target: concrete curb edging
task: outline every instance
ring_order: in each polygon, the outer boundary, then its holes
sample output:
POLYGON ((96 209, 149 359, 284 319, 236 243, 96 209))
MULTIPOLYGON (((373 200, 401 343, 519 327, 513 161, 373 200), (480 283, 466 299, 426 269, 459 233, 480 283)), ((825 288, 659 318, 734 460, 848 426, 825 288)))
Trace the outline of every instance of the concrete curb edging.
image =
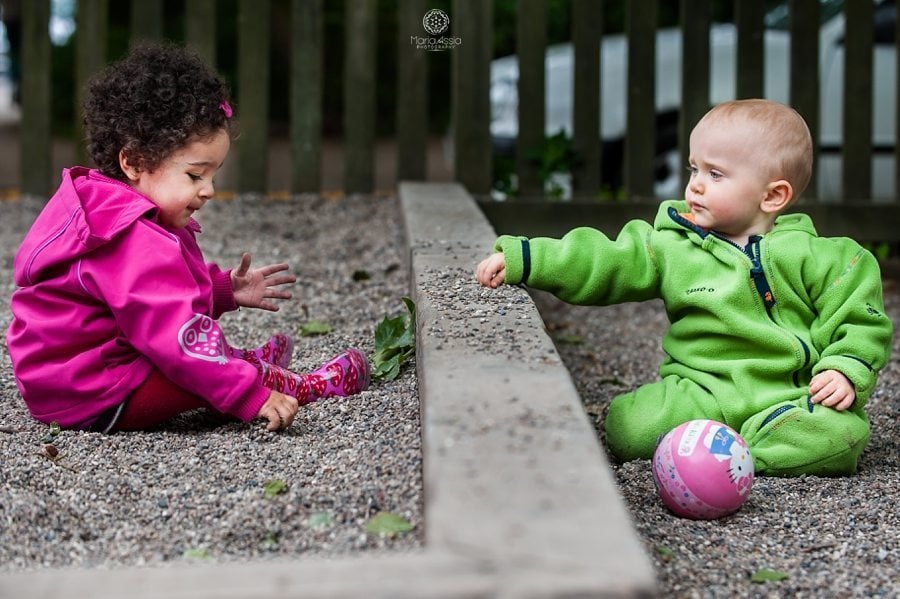
POLYGON ((608 464, 569 375, 546 332, 538 311, 523 289, 515 333, 523 350, 516 356, 474 351, 469 339, 474 313, 489 329, 507 327, 509 316, 498 310, 490 291, 480 295, 482 303, 454 309, 440 304, 447 271, 465 272, 474 286, 474 265, 490 252, 495 233, 471 197, 457 184, 401 183, 399 192, 410 250, 413 287, 418 310, 417 365, 422 418, 426 512, 426 546, 477 558, 494 573, 499 594, 512 597, 613 596, 642 596, 654 593, 653 571, 631 525, 631 520, 616 489, 608 464))
POLYGON ((490 326, 500 316, 489 293, 461 312, 445 304, 440 292, 447 272, 466 273, 474 286, 473 266, 489 252, 495 233, 471 197, 457 184, 401 183, 399 191, 410 254, 412 296, 417 305, 417 372, 421 409, 426 540, 424 552, 329 559, 323 558, 102 570, 51 570, 0 575, 0 598, 66 598, 269 599, 292 597, 366 598, 493 597, 642 597, 655 595, 654 573, 633 529, 602 450, 568 374, 544 328, 536 308, 524 291, 519 289, 515 335, 522 339, 522 355, 472 351, 469 310, 477 311, 490 326))

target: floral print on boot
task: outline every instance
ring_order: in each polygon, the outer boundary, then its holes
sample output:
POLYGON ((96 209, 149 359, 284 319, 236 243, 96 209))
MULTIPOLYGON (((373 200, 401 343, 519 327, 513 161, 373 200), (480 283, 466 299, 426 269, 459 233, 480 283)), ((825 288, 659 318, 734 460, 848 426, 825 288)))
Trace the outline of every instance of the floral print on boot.
POLYGON ((264 362, 254 363, 260 371, 262 381, 265 386, 296 398, 301 406, 325 397, 336 396, 344 397, 356 394, 368 388, 370 381, 370 366, 364 354, 356 348, 351 348, 328 361, 318 369, 308 374, 298 374, 275 365, 264 362))

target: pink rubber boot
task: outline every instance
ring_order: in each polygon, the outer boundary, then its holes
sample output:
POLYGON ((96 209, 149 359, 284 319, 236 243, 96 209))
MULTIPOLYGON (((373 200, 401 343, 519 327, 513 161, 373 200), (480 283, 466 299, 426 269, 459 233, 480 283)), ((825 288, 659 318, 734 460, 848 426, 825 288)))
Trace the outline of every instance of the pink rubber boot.
POLYGON ((293 340, 290 336, 280 333, 272 336, 265 344, 258 348, 249 350, 233 348, 228 348, 231 357, 242 359, 257 365, 257 362, 264 362, 284 368, 289 366, 292 358, 293 348, 293 340))
POLYGON ((319 399, 334 396, 346 397, 367 389, 370 383, 370 368, 367 358, 357 349, 351 348, 326 362, 320 368, 309 374, 298 374, 281 367, 264 362, 254 363, 260 371, 262 381, 265 386, 296 398, 301 406, 319 399))

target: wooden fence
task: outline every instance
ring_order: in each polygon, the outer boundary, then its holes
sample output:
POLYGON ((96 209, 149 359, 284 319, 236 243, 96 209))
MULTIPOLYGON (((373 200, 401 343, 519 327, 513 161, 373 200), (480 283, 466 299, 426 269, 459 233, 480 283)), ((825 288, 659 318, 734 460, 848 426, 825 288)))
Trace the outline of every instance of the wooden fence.
MULTIPOLYGON (((272 19, 291 19, 290 104, 291 192, 320 191, 323 89, 323 0, 240 0, 236 16, 240 121, 238 191, 266 192, 269 103, 269 40, 272 19)), ((488 195, 493 181, 489 94, 494 10, 492 1, 452 0, 452 34, 463 42, 452 49, 452 140, 455 153, 454 176, 475 195, 488 195)), ((845 112, 843 128, 843 197, 853 200, 853 220, 848 202, 828 209, 827 222, 872 222, 861 237, 898 239, 898 203, 871 203, 873 3, 864 1, 846 2, 846 35, 845 104, 854 108, 845 112)), ((345 192, 373 191, 375 129, 375 87, 385 83, 375 80, 376 0, 345 0, 344 105, 345 192)), ((625 196, 639 205, 652 196, 655 128, 655 38, 658 0, 625 1, 628 52, 627 128, 622 159, 625 196)), ((574 149, 582 159, 572 176, 575 199, 595 197, 603 184, 598 167, 604 150, 599 138, 600 46, 605 0, 571 0, 574 55, 574 149)), ((23 0, 22 97, 23 193, 46 194, 50 191, 50 83, 48 22, 50 0, 23 0)), ((411 48, 410 35, 425 36, 421 19, 429 7, 424 0, 395 0, 397 20, 396 138, 398 179, 424 180, 428 124, 427 51, 411 48)), ((517 25, 519 64, 519 148, 536 147, 544 137, 544 55, 546 48, 546 5, 540 0, 518 0, 517 25)), ((684 155, 689 129, 709 107, 711 3, 706 0, 680 0, 680 17, 683 36, 682 102, 678 120, 679 147, 684 155)), ((806 118, 817 140, 819 117, 818 29, 820 0, 791 0, 790 103, 806 118)), ((763 96, 764 3, 758 0, 734 0, 737 37, 737 97, 763 96)), ((108 0, 78 0, 76 89, 104 63, 108 0)), ((185 39, 212 63, 216 46, 216 0, 185 0, 185 39)), ((132 38, 160 38, 164 16, 164 0, 132 0, 132 38)), ((516 166, 523 195, 541 195, 534 165, 520 151, 516 166)), ((493 207, 495 219, 521 209, 493 207)), ((894 168, 896 189, 900 189, 900 168, 894 168)), ((566 220, 557 204, 557 222, 566 220)))

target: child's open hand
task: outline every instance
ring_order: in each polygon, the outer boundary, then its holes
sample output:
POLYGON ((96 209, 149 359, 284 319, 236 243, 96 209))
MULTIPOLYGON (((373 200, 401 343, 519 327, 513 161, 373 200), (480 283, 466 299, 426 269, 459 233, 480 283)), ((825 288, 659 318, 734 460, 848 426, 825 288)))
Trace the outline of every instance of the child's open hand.
POLYGON ((501 285, 505 279, 505 258, 503 252, 497 252, 482 261, 476 268, 476 278, 481 285, 495 289, 501 285))
POLYGON ((825 406, 841 411, 849 408, 855 400, 855 390, 851 382, 841 373, 835 370, 825 370, 813 377, 809 386, 809 391, 812 403, 820 403, 825 406))
POLYGON ((283 430, 290 427, 299 409, 298 401, 294 398, 274 390, 272 390, 266 401, 260 409, 257 417, 269 420, 266 429, 270 431, 283 430))
POLYGON ((278 274, 288 269, 289 265, 285 263, 273 264, 250 270, 251 258, 250 253, 243 253, 239 267, 231 272, 231 279, 236 303, 240 306, 258 308, 271 311, 277 311, 279 307, 265 298, 291 299, 292 293, 274 288, 275 286, 294 283, 296 279, 293 275, 278 274))

